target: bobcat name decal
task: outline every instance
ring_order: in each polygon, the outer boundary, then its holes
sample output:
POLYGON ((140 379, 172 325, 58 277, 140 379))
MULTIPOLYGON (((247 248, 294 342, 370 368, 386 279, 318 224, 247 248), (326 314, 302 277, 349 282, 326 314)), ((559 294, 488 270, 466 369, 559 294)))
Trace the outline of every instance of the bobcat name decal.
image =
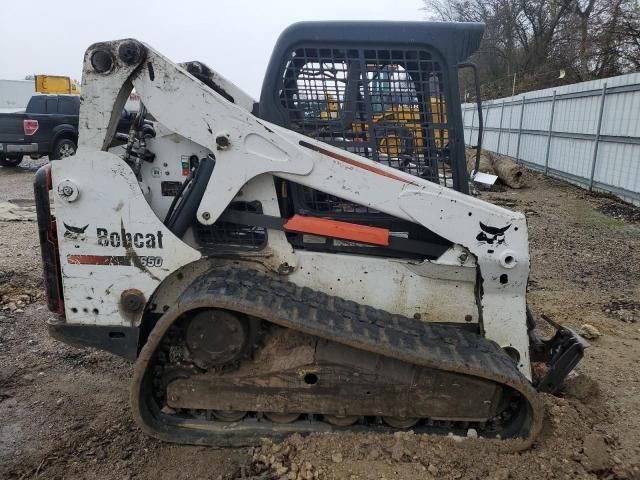
POLYGON ((97 228, 96 231, 98 239, 98 244, 102 246, 115 248, 120 247, 130 248, 132 247, 136 248, 163 249, 163 233, 159 230, 155 233, 150 233, 128 232, 123 228, 119 231, 110 232, 104 228, 97 228))

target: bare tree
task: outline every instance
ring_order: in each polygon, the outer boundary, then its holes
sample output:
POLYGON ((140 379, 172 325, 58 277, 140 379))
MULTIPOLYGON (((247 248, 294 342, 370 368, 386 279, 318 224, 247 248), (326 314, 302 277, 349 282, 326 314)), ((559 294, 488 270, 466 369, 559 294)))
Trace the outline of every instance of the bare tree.
POLYGON ((510 94, 514 77, 518 77, 518 91, 554 86, 560 82, 572 82, 617 75, 640 67, 640 6, 637 0, 424 0, 426 13, 429 19, 455 21, 480 21, 486 24, 485 35, 480 49, 472 59, 480 66, 483 83, 483 96, 490 98, 510 94), (567 72, 562 80, 558 78, 560 69, 567 72))

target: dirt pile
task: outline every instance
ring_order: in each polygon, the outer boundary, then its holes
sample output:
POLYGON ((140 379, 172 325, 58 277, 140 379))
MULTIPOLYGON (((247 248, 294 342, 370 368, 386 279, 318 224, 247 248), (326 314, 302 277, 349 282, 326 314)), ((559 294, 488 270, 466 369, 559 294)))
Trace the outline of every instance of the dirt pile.
POLYGON ((343 479, 377 479, 388 478, 419 479, 444 478, 448 479, 471 478, 505 479, 556 478, 636 478, 640 471, 636 468, 622 465, 622 461, 612 453, 618 443, 616 437, 597 430, 599 423, 605 421, 608 414, 599 394, 593 391, 594 382, 586 376, 576 376, 581 380, 573 380, 573 393, 567 393, 566 398, 547 396, 545 400, 547 417, 544 437, 528 451, 517 453, 503 453, 508 442, 474 438, 442 437, 415 434, 411 431, 391 434, 362 434, 352 433, 330 434, 316 434, 305 437, 295 434, 282 443, 265 442, 262 446, 251 451, 252 462, 228 478, 277 479, 282 480, 343 479), (590 433, 584 436, 585 425, 590 433))
POLYGON ((640 223, 640 208, 634 206, 620 201, 614 197, 606 194, 604 195, 596 195, 597 200, 594 200, 598 203, 597 210, 610 217, 623 220, 634 223, 640 223))

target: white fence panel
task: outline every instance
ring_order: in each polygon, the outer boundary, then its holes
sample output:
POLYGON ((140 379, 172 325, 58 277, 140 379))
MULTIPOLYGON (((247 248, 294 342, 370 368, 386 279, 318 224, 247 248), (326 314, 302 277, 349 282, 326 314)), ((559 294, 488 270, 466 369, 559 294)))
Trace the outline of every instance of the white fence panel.
MULTIPOLYGON (((612 193, 630 202, 640 206, 640 72, 616 77, 530 92, 512 97, 483 102, 484 129, 483 148, 512 157, 518 162, 589 189, 612 193)), ((463 104, 464 139, 468 145, 477 145, 478 117, 475 104, 463 104)))

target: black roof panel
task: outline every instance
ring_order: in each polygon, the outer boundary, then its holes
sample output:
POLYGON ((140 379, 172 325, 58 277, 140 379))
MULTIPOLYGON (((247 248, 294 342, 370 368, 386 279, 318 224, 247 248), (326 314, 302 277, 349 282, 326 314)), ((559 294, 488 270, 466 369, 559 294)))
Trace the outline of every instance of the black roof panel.
POLYGON ((354 43, 359 45, 365 43, 388 44, 396 43, 404 45, 429 45, 440 51, 447 58, 457 63, 466 60, 472 53, 478 49, 484 30, 484 23, 474 23, 435 22, 417 21, 411 22, 395 21, 315 21, 311 22, 301 22, 293 24, 283 31, 274 48, 274 55, 289 49, 297 43, 312 42, 334 42, 340 44, 354 43))
POLYGON ((480 23, 435 22, 419 21, 408 22, 394 21, 312 21, 292 24, 281 33, 274 47, 263 82, 260 100, 260 117, 280 124, 274 103, 286 62, 290 57, 290 51, 300 45, 315 43, 337 45, 341 47, 365 48, 369 45, 393 47, 396 43, 401 48, 427 46, 439 51, 449 68, 456 68, 457 64, 464 61, 478 49, 484 30, 484 24, 480 23))

